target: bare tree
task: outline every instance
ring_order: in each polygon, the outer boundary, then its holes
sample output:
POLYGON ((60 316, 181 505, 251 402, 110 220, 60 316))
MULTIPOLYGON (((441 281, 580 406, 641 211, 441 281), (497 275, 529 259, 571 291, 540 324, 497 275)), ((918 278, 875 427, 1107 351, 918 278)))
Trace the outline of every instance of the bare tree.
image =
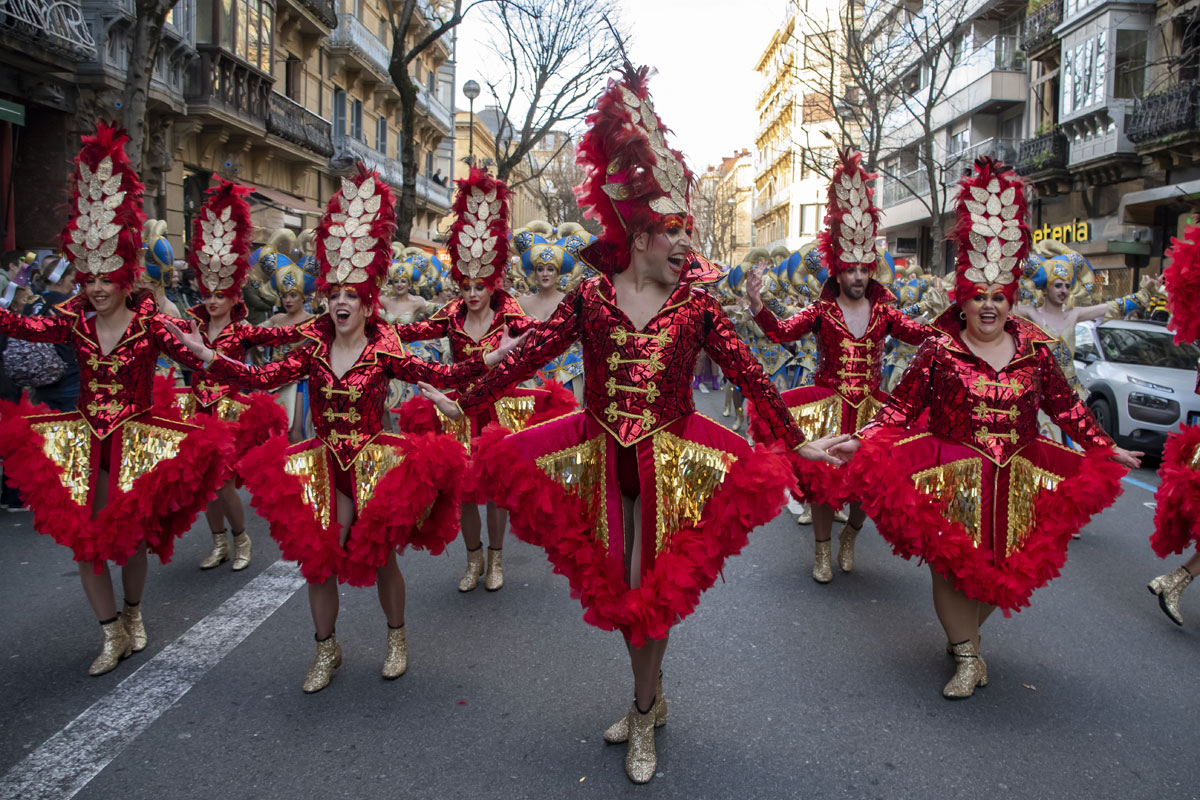
POLYGON ((491 3, 508 5, 513 0, 475 0, 466 3, 462 0, 387 0, 392 37, 389 74, 400 95, 401 119, 401 136, 400 157, 403 175, 401 190, 397 206, 397 238, 406 245, 410 241, 412 225, 416 212, 416 178, 418 171, 414 133, 417 97, 420 88, 411 80, 409 70, 412 62, 443 36, 461 23, 468 12, 477 6, 491 3), (422 37, 410 39, 408 32, 420 23, 422 14, 429 20, 431 30, 422 37))
POLYGON ((710 166, 706 172, 698 178, 692 196, 692 209, 694 221, 693 241, 699 252, 710 258, 720 260, 717 254, 716 221, 716 197, 719 178, 714 167, 710 166))
POLYGON ((575 140, 566 134, 562 136, 552 155, 544 158, 544 163, 537 165, 531 154, 528 167, 531 171, 540 170, 540 178, 533 184, 541 205, 546 209, 548 220, 557 225, 567 222, 576 222, 595 235, 600 234, 600 225, 595 219, 585 219, 575 194, 575 188, 583 183, 586 172, 575 160, 575 140))
POLYGON ((163 28, 167 17, 177 0, 134 0, 135 16, 129 42, 129 58, 121 100, 121 123, 131 137, 126 149, 134 169, 141 172, 148 142, 147 131, 147 108, 150 86, 161 43, 163 28))
POLYGON ((502 2, 487 11, 493 34, 488 46, 510 71, 485 82, 497 109, 495 176, 513 186, 540 178, 550 161, 541 164, 528 158, 550 132, 568 127, 570 122, 584 118, 604 78, 622 62, 622 35, 607 23, 618 19, 615 0, 539 0, 521 5, 502 2), (522 164, 530 168, 525 176, 515 173, 522 164))

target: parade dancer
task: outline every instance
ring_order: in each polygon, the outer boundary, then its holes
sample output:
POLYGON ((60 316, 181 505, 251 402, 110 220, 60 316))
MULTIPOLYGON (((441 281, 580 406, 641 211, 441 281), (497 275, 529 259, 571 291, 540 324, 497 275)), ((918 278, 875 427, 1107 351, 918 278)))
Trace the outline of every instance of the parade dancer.
POLYGON ((148 567, 147 550, 166 563, 172 554, 175 538, 187 529, 224 480, 233 442, 225 425, 219 422, 201 427, 158 415, 152 402, 155 365, 161 350, 177 360, 192 361, 167 331, 152 292, 132 289, 141 274, 142 186, 123 148, 129 138, 120 130, 100 122, 95 134, 83 137, 83 147, 75 161, 72 208, 75 214, 62 232, 63 250, 76 268, 83 292, 60 305, 55 316, 29 318, 0 312, 0 332, 15 338, 72 345, 78 359, 81 388, 76 412, 48 414, 28 405, 0 404, 0 453, 7 477, 33 509, 35 529, 72 549, 87 600, 103 628, 104 644, 88 673, 96 676, 112 670, 121 659, 148 646, 141 603, 148 567), (117 612, 108 561, 122 566, 123 611, 117 612))
MULTIPOLYGON (((1148 585, 1150 592, 1158 596, 1161 609, 1177 625, 1183 625, 1180 603, 1182 593, 1200 571, 1200 426, 1185 424, 1168 438, 1159 472, 1160 484, 1156 494, 1155 529, 1150 541, 1154 551, 1160 558, 1183 553, 1188 547, 1196 547, 1196 551, 1185 563, 1168 573, 1154 578, 1148 585)), ((1163 280, 1167 290, 1167 304, 1177 344, 1200 340, 1200 224, 1189 225, 1181 238, 1174 238, 1167 252, 1163 280)), ((1200 394, 1200 374, 1195 391, 1200 394)))
MULTIPOLYGON (((407 669, 404 580, 395 558, 407 546, 439 554, 458 531, 459 484, 466 466, 461 447, 444 436, 395 436, 382 431, 383 405, 390 379, 458 384, 484 373, 483 359, 448 367, 424 362, 407 354, 390 326, 377 322, 377 295, 391 260, 389 242, 394 230, 394 199, 388 186, 359 163, 356 178, 343 180, 318 228, 319 291, 327 297, 329 312, 300 328, 307 341, 279 361, 256 368, 212 351, 198 334, 171 329, 207 367, 208 376, 264 390, 307 377, 311 388, 315 438, 290 447, 281 433, 251 451, 241 464, 255 506, 267 520, 284 558, 297 561, 307 582, 317 651, 302 688, 308 693, 324 689, 343 657, 334 631, 339 608, 338 581, 355 586, 376 586, 388 626, 383 678, 398 679, 407 669)), ((421 386, 446 415, 461 416, 455 404, 423 382, 421 386)), ((506 338, 488 360, 500 360, 516 342, 506 338)))
MULTIPOLYGON (((468 178, 456 181, 458 187, 448 248, 451 256, 450 278, 461 288, 463 296, 449 302, 425 321, 395 327, 398 335, 406 342, 448 337, 454 364, 477 361, 495 349, 507 331, 516 338, 535 327, 538 321, 526 315, 518 302, 500 287, 508 262, 508 187, 479 168, 472 168, 468 178)), ((496 421, 508 431, 517 431, 546 414, 557 415, 573 408, 573 399, 559 386, 554 389, 513 389, 487 406, 470 410, 464 422, 433 417, 428 401, 418 396, 401 407, 400 423, 403 430, 441 430, 455 436, 470 452, 472 439, 479 436, 487 425, 496 421)), ((462 530, 468 563, 457 587, 461 593, 475 590, 482 577, 486 591, 497 591, 503 587, 503 544, 508 513, 497 506, 487 485, 472 479, 464 491, 462 530), (486 506, 488 545, 486 568, 482 549, 479 504, 486 506)))
MULTIPOLYGON (((244 360, 248 347, 278 347, 301 338, 293 326, 257 326, 246 323, 247 310, 242 298, 242 288, 248 272, 252 230, 249 206, 245 198, 250 190, 215 177, 216 184, 207 192, 209 196, 195 218, 188 264, 197 276, 202 302, 186 311, 195 320, 194 327, 212 350, 237 361, 244 360)), ((200 564, 200 569, 209 570, 231 559, 228 533, 232 536, 232 571, 241 571, 250 565, 252 540, 245 530, 244 509, 234 481, 234 467, 249 450, 275 433, 287 431, 290 419, 273 397, 262 393, 247 395, 199 370, 192 373, 190 388, 180 390, 182 417, 186 422, 197 415, 215 416, 234 425, 235 449, 228 463, 228 478, 204 512, 213 538, 212 550, 200 564)))
MULTIPOLYGON (((562 281, 569 278, 575 267, 575 259, 559 243, 535 242, 522 255, 521 264, 528 277, 533 279, 534 291, 518 299, 522 309, 527 315, 539 321, 547 320, 566 295, 559 287, 562 281)), ((551 382, 556 382, 570 389, 575 396, 577 403, 582 403, 582 381, 577 381, 583 374, 582 356, 578 347, 572 347, 563 354, 543 367, 536 376, 538 385, 543 386, 551 382)))
POLYGON ((956 672, 943 689, 945 698, 966 698, 989 680, 979 647, 979 626, 997 606, 1007 614, 1028 605, 1032 592, 1060 574, 1072 534, 1117 497, 1125 470, 1138 467, 1140 454, 1114 447, 1062 374, 1052 351, 1053 340, 1038 327, 1010 313, 1030 239, 1024 183, 1001 163, 985 158, 976 161, 973 175, 962 180, 957 201, 955 303, 934 322, 939 334, 923 342, 896 390, 856 439, 831 449, 843 457, 858 451, 846 468, 849 480, 872 488, 862 503, 897 554, 928 561, 932 578, 934 607, 956 662, 956 672), (1082 454, 1039 436, 1036 411, 1040 408, 1086 449, 1082 454))
MULTIPOLYGON (((603 734, 607 742, 628 742, 624 768, 634 783, 649 782, 657 766, 653 729, 667 721, 660 671, 671 627, 691 612, 724 563, 746 545, 748 530, 775 517, 795 479, 782 446, 751 448, 743 438, 694 412, 691 367, 704 349, 757 404, 766 423, 788 447, 800 447, 804 440, 772 385, 702 282, 716 278, 716 269, 692 253, 689 199, 692 178, 679 153, 668 148, 646 89, 647 68, 627 67, 621 80, 609 82, 577 151, 588 172, 579 197, 603 226, 602 236, 580 254, 599 274, 574 289, 512 359, 496 368, 462 399, 465 410, 487 405, 578 340, 583 347, 586 409, 505 437, 486 432, 477 450, 482 475, 500 505, 510 511, 515 535, 542 547, 582 603, 587 623, 624 634, 634 676, 635 698, 627 713, 603 734)), ((824 459, 824 442, 802 446, 806 458, 824 459)))
MULTIPOLYGON (((825 229, 818 235, 818 248, 829 277, 823 284, 820 299, 789 319, 779 320, 762 303, 762 271, 756 270, 748 279, 747 292, 754 321, 773 342, 790 342, 814 332, 821 359, 812 385, 784 392, 783 398, 808 439, 855 432, 878 410, 885 395, 880 388, 884 345, 888 336, 912 344, 920 344, 932 331, 910 319, 892 305, 894 298, 888 289, 873 278, 879 258, 874 241, 880 212, 873 202, 874 177, 861 166, 861 154, 843 150, 829 186, 825 229)), ((810 504, 815 544, 812 578, 825 585, 833 580, 831 535, 835 510, 862 492, 844 480, 844 472, 821 467, 810 481, 810 504)), ((843 572, 853 571, 856 541, 866 516, 859 502, 851 502, 847 521, 839 534, 838 565, 843 572)))

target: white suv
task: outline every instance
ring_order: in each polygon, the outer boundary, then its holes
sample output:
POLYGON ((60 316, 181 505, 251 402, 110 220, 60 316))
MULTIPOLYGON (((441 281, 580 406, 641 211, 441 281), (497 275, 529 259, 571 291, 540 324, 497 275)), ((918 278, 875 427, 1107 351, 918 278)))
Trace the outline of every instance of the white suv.
POLYGON ((1120 446, 1160 455, 1168 433, 1178 431, 1181 423, 1200 424, 1200 396, 1197 392, 1197 371, 1200 348, 1192 344, 1176 345, 1170 332, 1162 324, 1116 320, 1098 323, 1090 321, 1076 325, 1075 368, 1080 381, 1087 390, 1087 404, 1099 423, 1120 446))

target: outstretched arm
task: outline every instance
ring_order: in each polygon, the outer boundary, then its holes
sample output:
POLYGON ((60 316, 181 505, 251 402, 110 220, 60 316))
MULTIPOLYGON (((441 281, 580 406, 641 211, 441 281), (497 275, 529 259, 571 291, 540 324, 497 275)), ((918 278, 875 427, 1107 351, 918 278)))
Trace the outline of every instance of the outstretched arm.
POLYGON ((198 364, 197 369, 206 369, 213 378, 251 389, 270 389, 292 383, 308 376, 311 370, 310 358, 313 344, 292 349, 283 359, 258 367, 252 366, 215 353, 204 341, 197 331, 185 331, 168 318, 161 321, 164 331, 178 341, 177 349, 182 349, 185 356, 198 364))
POLYGON ((45 316, 22 316, 0 308, 0 332, 13 338, 36 342, 46 342, 63 344, 67 342, 73 319, 65 315, 45 316))

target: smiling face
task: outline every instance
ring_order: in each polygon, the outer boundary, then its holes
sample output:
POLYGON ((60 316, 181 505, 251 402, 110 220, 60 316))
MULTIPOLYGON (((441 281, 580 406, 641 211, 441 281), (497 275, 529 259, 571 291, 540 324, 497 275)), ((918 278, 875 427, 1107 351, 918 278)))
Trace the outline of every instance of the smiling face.
POLYGON ((860 264, 841 272, 835 277, 842 295, 851 300, 859 300, 864 296, 872 273, 866 266, 860 264))
POLYGON ((974 292, 961 306, 966 318, 966 326, 969 333, 974 337, 981 340, 990 340, 1002 333, 1010 310, 1011 304, 1005 292, 1005 287, 999 284, 982 285, 976 283, 974 292))
POLYGON ((329 290, 328 299, 328 311, 334 323, 336 331, 339 335, 353 335, 364 329, 369 310, 364 304, 357 288, 345 285, 332 285, 329 290))
POLYGON ((89 275, 84 282, 84 292, 92 306, 99 315, 107 315, 124 306, 126 298, 129 296, 130 290, 121 286, 102 275, 89 275))
POLYGON ((489 306, 493 295, 493 290, 485 285, 484 281, 480 279, 467 280, 461 284, 465 304, 470 311, 477 311, 489 306))
POLYGON ((203 303, 209 315, 210 319, 222 319, 229 316, 235 303, 235 299, 232 293, 224 291, 214 291, 204 296, 203 303))

